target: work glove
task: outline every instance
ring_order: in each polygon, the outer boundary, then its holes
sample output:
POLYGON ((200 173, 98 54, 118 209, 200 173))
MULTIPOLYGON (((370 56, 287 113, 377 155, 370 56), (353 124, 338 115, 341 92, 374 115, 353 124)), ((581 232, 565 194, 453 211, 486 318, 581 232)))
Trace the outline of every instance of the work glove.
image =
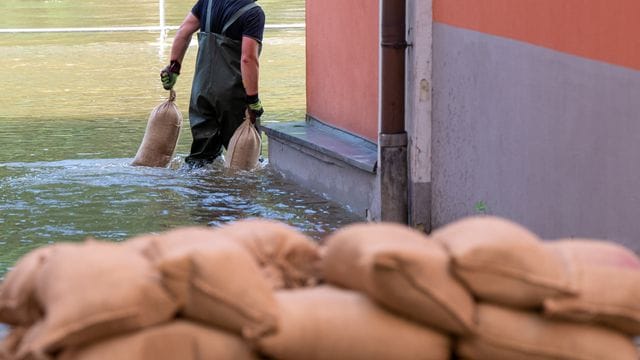
POLYGON ((257 93, 256 95, 248 96, 246 97, 247 107, 248 112, 252 123, 256 123, 256 119, 260 118, 264 111, 263 107, 257 93))
POLYGON ((169 65, 162 70, 160 74, 162 85, 165 90, 171 90, 174 86, 177 81, 178 75, 180 74, 181 64, 176 60, 172 60, 169 65))

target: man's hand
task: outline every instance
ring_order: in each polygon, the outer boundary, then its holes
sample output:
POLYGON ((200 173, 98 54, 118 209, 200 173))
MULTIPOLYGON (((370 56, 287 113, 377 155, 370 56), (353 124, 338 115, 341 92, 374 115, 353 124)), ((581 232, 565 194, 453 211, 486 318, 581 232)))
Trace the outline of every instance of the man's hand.
POLYGON ((171 90, 174 86, 177 81, 178 75, 180 74, 181 64, 176 60, 172 60, 169 65, 162 70, 160 74, 162 85, 165 90, 171 90))
POLYGON ((249 96, 249 94, 246 99, 247 101, 247 109, 252 123, 256 123, 256 119, 260 118, 264 111, 263 107, 259 98, 257 94, 249 96))

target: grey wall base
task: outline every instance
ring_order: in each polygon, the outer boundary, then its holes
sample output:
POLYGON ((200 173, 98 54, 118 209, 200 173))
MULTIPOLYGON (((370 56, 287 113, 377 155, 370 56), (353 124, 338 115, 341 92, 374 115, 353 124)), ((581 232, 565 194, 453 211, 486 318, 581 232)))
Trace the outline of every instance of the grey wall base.
POLYGON ((268 153, 270 166, 281 173, 284 177, 322 195, 331 200, 343 206, 364 220, 370 219, 371 213, 373 207, 376 182, 375 161, 376 153, 375 146, 365 145, 365 155, 370 159, 361 163, 353 159, 361 158, 363 154, 348 154, 358 149, 362 150, 362 140, 354 137, 351 141, 337 130, 335 136, 315 136, 317 131, 323 132, 327 130, 303 123, 287 124, 283 127, 265 125, 264 129, 269 139, 268 153), (341 147, 345 152, 335 150, 341 147), (292 134, 291 129, 296 130, 296 134, 292 134))
POLYGON ((546 239, 581 237, 615 240, 640 252, 640 167, 637 162, 640 151, 640 72, 566 54, 516 41, 436 23, 434 27, 434 77, 432 142, 433 228, 478 212, 479 204, 483 213, 511 218, 546 239))

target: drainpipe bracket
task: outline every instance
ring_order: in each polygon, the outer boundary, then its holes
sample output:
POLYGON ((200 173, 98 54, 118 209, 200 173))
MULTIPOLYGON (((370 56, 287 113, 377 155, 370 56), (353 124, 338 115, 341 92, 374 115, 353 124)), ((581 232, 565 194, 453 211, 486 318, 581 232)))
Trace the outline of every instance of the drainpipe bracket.
POLYGON ((382 147, 406 147, 408 143, 408 137, 406 132, 401 133, 393 134, 385 134, 383 133, 379 134, 379 145, 382 147))

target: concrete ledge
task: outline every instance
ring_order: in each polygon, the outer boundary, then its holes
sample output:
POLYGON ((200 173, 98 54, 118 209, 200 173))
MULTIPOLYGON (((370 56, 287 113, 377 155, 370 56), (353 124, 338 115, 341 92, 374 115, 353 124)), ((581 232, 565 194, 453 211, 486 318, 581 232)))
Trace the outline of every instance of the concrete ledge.
POLYGON ((262 128, 270 139, 277 139, 281 142, 289 142, 323 154, 324 155, 371 173, 375 173, 377 165, 377 145, 354 135, 326 125, 318 121, 312 119, 307 121, 302 121, 279 123, 263 124, 262 128))
POLYGON ((289 179, 307 188, 320 193, 329 199, 344 206, 353 213, 365 219, 369 218, 372 207, 374 189, 376 185, 377 145, 361 138, 323 124, 314 120, 294 122, 263 124, 262 128, 269 139, 269 164, 289 179))

